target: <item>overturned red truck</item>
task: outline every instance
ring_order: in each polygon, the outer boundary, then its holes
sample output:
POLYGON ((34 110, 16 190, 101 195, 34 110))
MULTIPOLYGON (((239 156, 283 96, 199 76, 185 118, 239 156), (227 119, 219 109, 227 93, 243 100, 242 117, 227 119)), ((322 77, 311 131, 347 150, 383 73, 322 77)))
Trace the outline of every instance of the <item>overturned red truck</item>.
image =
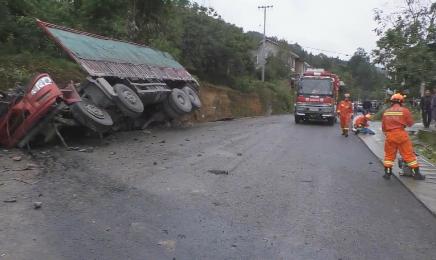
POLYGON ((337 75, 322 69, 312 69, 305 72, 300 78, 297 83, 296 100, 294 109, 295 121, 297 124, 303 121, 312 120, 318 120, 327 121, 330 125, 334 125, 336 118, 336 106, 338 99, 339 90, 342 83, 337 75))
POLYGON ((18 146, 23 147, 37 136, 44 136, 44 140, 55 133, 60 136, 56 126, 63 123, 68 124, 80 124, 100 134, 112 130, 145 128, 150 122, 177 118, 201 107, 198 91, 199 84, 170 54, 142 45, 101 36, 37 20, 37 25, 57 44, 66 52, 71 59, 78 63, 88 76, 77 89, 71 84, 62 89, 46 74, 37 75, 27 87, 19 87, 9 93, 0 93, 0 144, 7 147, 18 146))

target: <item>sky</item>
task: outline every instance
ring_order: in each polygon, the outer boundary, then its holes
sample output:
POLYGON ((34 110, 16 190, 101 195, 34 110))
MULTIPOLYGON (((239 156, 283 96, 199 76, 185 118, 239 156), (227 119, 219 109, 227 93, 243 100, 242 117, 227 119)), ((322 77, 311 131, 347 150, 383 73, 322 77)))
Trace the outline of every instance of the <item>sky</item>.
POLYGON ((286 40, 290 43, 298 43, 306 50, 315 54, 321 52, 329 56, 336 57, 347 60, 353 55, 357 48, 362 47, 369 53, 376 48, 377 37, 374 31, 377 25, 373 18, 375 8, 391 11, 402 5, 405 0, 194 0, 199 4, 209 7, 213 7, 222 17, 226 21, 244 29, 244 31, 257 31, 263 33, 263 11, 257 8, 261 5, 274 5, 267 11, 266 36, 274 36, 286 40), (332 52, 319 51, 326 50, 332 52))

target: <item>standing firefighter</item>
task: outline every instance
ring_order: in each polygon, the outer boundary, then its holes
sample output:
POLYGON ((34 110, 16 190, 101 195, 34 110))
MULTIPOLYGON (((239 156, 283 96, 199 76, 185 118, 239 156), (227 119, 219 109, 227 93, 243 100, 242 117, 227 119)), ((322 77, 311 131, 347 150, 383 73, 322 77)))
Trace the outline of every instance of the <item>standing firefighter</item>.
POLYGON ((337 113, 339 114, 340 118, 340 124, 342 131, 342 135, 348 138, 348 134, 350 125, 351 116, 353 115, 353 107, 352 103, 350 99, 350 95, 351 94, 347 93, 344 95, 345 99, 340 102, 338 106, 337 113))
POLYGON ((385 174, 382 176, 386 179, 390 179, 392 173, 392 169, 398 150, 407 166, 411 168, 413 176, 416 180, 422 180, 426 177, 420 174, 419 165, 410 140, 408 134, 405 130, 406 126, 412 126, 414 123, 410 111, 402 105, 404 98, 401 94, 394 94, 391 98, 392 106, 385 111, 382 118, 382 129, 385 134, 385 155, 384 160, 385 174))

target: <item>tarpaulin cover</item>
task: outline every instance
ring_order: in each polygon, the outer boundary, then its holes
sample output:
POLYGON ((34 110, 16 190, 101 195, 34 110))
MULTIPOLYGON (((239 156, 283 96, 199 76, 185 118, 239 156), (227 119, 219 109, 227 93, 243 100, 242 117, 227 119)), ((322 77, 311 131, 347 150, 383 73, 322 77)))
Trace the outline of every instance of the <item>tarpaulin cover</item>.
POLYGON ((75 55, 79 58, 84 59, 91 60, 110 61, 120 63, 129 63, 137 65, 142 64, 152 65, 162 67, 183 68, 178 62, 174 60, 170 54, 159 51, 146 47, 125 42, 96 38, 85 35, 74 33, 53 28, 48 28, 49 31, 67 48, 75 55))
POLYGON ((76 30, 44 22, 38 20, 38 25, 58 43, 63 48, 68 52, 73 59, 77 62, 92 76, 104 76, 131 77, 148 79, 171 80, 182 80, 187 81, 194 80, 190 74, 168 53, 153 49, 149 47, 129 42, 121 41, 76 30))

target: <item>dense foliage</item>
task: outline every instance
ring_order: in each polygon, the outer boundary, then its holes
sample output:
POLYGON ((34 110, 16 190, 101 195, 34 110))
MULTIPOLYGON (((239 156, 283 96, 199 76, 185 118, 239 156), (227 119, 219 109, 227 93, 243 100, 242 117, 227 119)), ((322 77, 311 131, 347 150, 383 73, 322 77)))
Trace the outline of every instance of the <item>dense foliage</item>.
POLYGON ((395 83, 397 88, 410 88, 413 94, 417 94, 420 84, 432 85, 436 84, 436 26, 435 22, 436 16, 436 4, 429 1, 419 0, 405 0, 405 6, 391 13, 385 13, 381 10, 376 10, 375 19, 379 25, 376 31, 381 38, 377 43, 378 48, 374 51, 375 61, 384 65, 395 83))
MULTIPOLYGON (((0 79, 4 85, 10 85, 17 80, 23 80, 29 75, 39 70, 56 73, 55 77, 64 77, 80 78, 79 68, 72 64, 66 65, 64 54, 36 27, 34 18, 91 32, 141 43, 169 52, 186 67, 189 71, 203 80, 218 84, 224 84, 243 91, 253 91, 259 84, 260 72, 255 70, 253 51, 258 47, 262 37, 259 33, 253 32, 244 33, 242 29, 226 22, 211 8, 206 8, 186 0, 15 0, 0 0, 0 56, 0 79)), ((271 82, 289 78, 290 70, 286 63, 289 57, 289 50, 293 51, 313 66, 332 70, 341 76, 353 92, 371 97, 376 89, 383 87, 384 79, 376 68, 370 64, 369 59, 364 51, 358 50, 349 62, 327 56, 323 54, 313 55, 307 52, 298 44, 290 45, 286 41, 275 39, 280 44, 280 53, 275 57, 269 57, 267 62, 266 79, 271 82)))

